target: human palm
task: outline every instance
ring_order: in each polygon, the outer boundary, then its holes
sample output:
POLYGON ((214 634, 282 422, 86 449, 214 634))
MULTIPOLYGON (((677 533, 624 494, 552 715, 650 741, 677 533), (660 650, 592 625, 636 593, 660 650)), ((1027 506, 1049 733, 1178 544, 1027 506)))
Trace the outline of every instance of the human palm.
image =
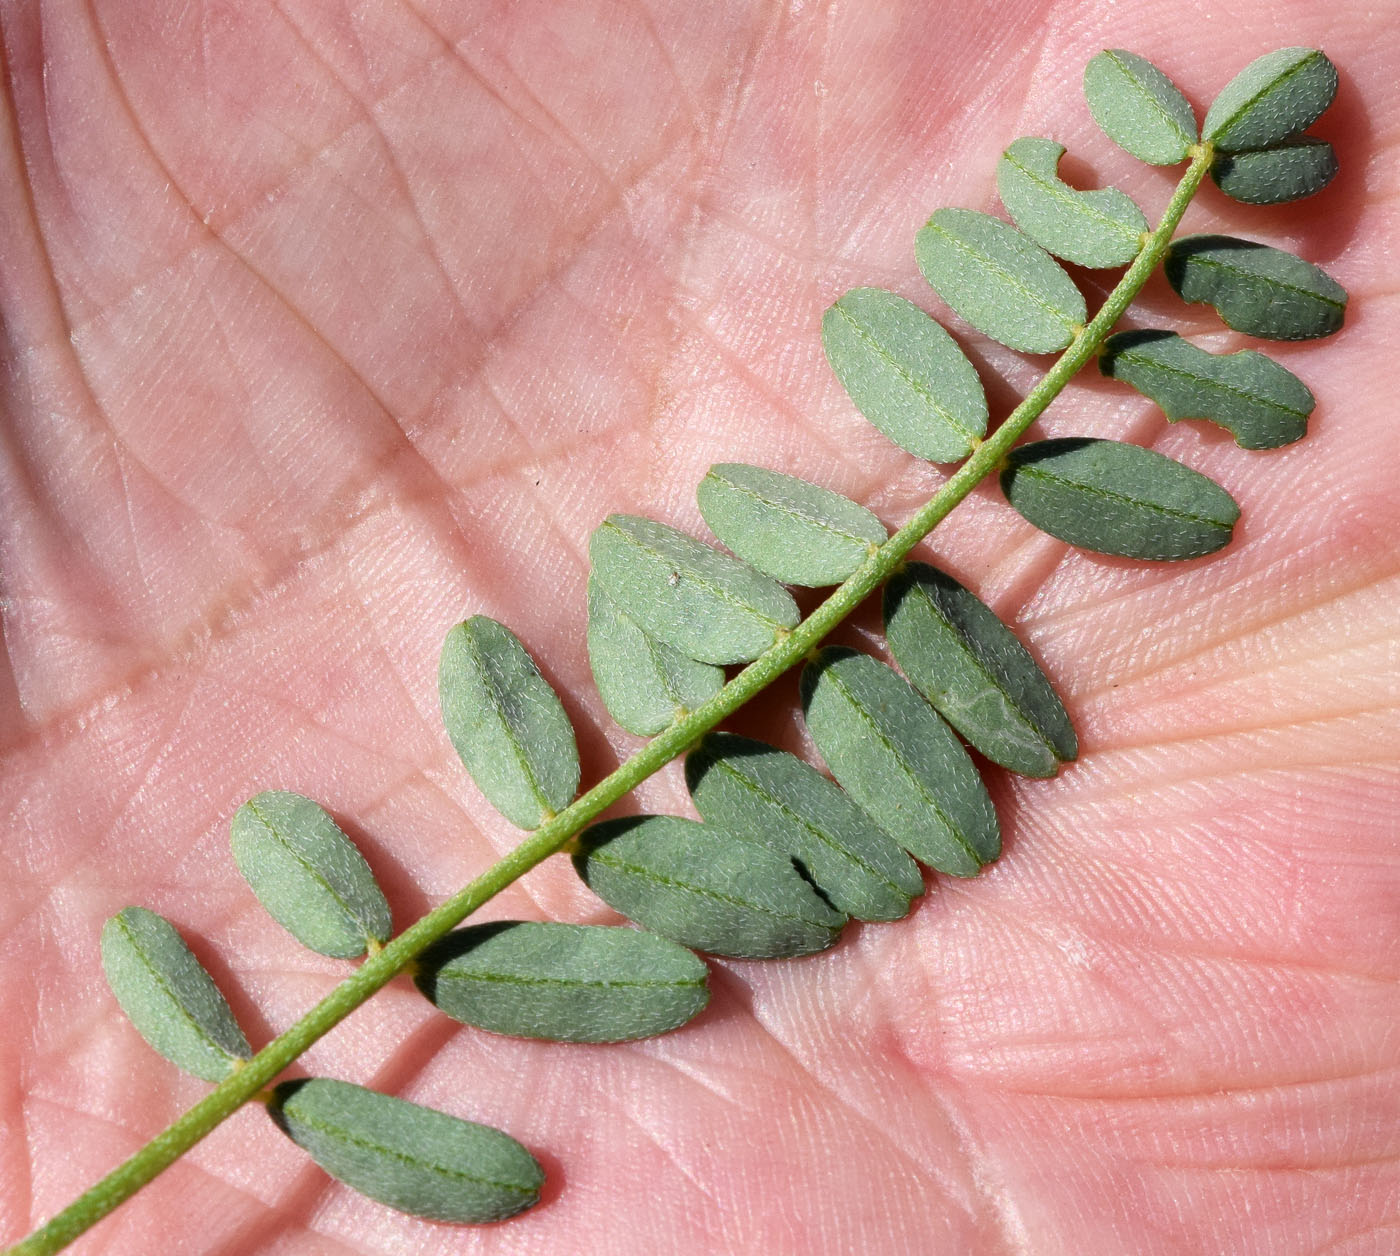
MULTIPOLYGON (((1085 556, 1034 532, 985 490, 964 504, 926 547, 1014 623, 1056 681, 1081 733, 1081 760, 1050 783, 991 778, 1008 853, 974 882, 936 879, 907 922, 855 928, 833 952, 793 963, 716 963, 710 1009, 680 1033, 628 1046, 523 1043, 456 1027, 398 983, 308 1053, 304 1065, 506 1128, 539 1154, 551 1178, 541 1207, 503 1226, 464 1230, 404 1218, 329 1182, 252 1106, 83 1240, 101 1253, 700 1252, 1370 1253, 1394 1250, 1397 1221, 1397 693, 1395 425, 1370 367, 1392 334, 1397 89, 1381 31, 1362 5, 1178 5, 1170 23, 1148 3, 670 5, 222 3, 99 0, 93 5, 0 4, 8 92, 0 198, 5 440, 2 548, 4 811, 0 1237, 16 1239, 161 1128, 206 1089, 153 1057, 106 993, 96 955, 101 922, 131 901, 169 915, 217 977, 256 1044, 300 1015, 344 970, 300 949, 259 909, 227 858, 227 822, 240 801, 263 788, 294 788, 330 806, 366 851, 403 925, 482 869, 518 837, 468 783, 440 727, 433 678, 443 632, 470 612, 508 621, 567 699, 591 782, 631 750, 598 703, 583 650, 585 537, 612 510, 640 511, 698 531, 692 488, 712 460, 751 460, 831 485, 901 523, 943 478, 889 444, 854 412, 820 360, 819 313, 846 287, 879 282, 937 309, 912 266, 912 233, 933 207, 989 205, 996 154, 1020 133, 1050 134, 1156 214, 1175 176, 1138 167, 1097 134, 1077 92, 1083 62, 1105 44, 1148 54, 1201 103, 1251 57, 1285 43, 1323 46, 1342 69, 1343 92, 1321 130, 1338 145, 1344 174, 1314 202, 1256 211, 1204 192, 1186 227, 1256 234, 1327 266, 1353 293, 1340 339, 1278 350, 1319 396, 1312 434, 1298 446, 1260 456, 1093 379, 1072 385, 1039 427, 1147 442, 1222 480, 1245 510, 1230 549, 1190 565, 1149 565, 1085 556)), ((612 918, 557 859, 492 903, 494 915, 612 918)), ((1041 367, 966 334, 1001 415, 1041 367)), ((789 681, 738 725, 800 746, 789 681)), ((1142 308, 1205 334, 1219 325, 1155 285, 1142 308)), ((649 810, 686 806, 674 767, 640 791, 649 810)))

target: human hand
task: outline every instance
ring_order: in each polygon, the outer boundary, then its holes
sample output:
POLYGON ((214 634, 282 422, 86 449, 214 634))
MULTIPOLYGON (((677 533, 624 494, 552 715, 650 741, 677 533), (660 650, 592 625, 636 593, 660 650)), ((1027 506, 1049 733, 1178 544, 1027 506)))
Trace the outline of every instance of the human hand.
MULTIPOLYGON (((1155 218, 1174 175, 1137 166, 1096 131, 1078 91, 1083 64, 1102 46, 1131 47, 1164 66, 1199 107, 1253 56, 1285 44, 1321 45, 1342 69, 1342 92, 1317 131, 1337 144, 1343 174, 1311 202, 1250 210, 1207 189, 1186 222, 1277 242, 1328 268, 1352 293, 1339 339, 1277 350, 1320 400, 1306 441, 1262 456, 1092 377, 1072 384, 1039 427, 1149 443, 1222 480, 1245 509, 1231 548, 1193 564, 1152 566, 1068 552, 981 491, 937 531, 930 549, 1018 628, 1063 693, 1081 737, 1081 759, 1050 783, 993 778, 1008 852, 974 882, 936 878, 909 921, 853 928, 833 952, 793 963, 716 963, 712 1006, 682 1032, 634 1045, 592 1048, 517 1042, 456 1027, 398 984, 307 1054, 304 1065, 502 1127, 539 1153, 551 1177, 542 1206, 502 1226, 463 1230, 404 1218, 331 1183, 252 1110, 240 1113, 76 1247, 106 1253, 691 1252, 1380 1253, 1396 1226, 1397 696, 1395 429, 1378 377, 1394 280, 1396 86, 1384 34, 1354 0, 1317 7, 1122 4, 641 6, 631 4, 183 5, 146 0, 50 8, 16 1, 1 9, 8 90, 0 263, 7 427, 0 561, 5 601, 3 969, 0 1235, 18 1239, 204 1093, 150 1053, 105 991, 96 951, 102 921, 131 901, 169 915, 228 992, 255 1045, 298 1017, 345 969, 300 950, 255 904, 226 853, 231 812, 262 788, 299 789, 343 818, 385 885, 401 928, 517 840, 468 783, 441 729, 433 677, 442 634, 469 612, 508 621, 566 697, 591 781, 629 751, 596 700, 583 650, 585 537, 608 511, 642 511, 698 533, 692 487, 716 459, 767 464, 837 488, 900 523, 942 480, 859 419, 821 361, 819 315, 848 286, 880 282, 942 312, 913 266, 913 231, 938 206, 991 208, 996 155, 1024 132, 1064 141, 1089 182, 1121 185, 1155 218)), ((556 859, 493 904, 493 914, 594 921, 610 915, 556 859)), ((988 376, 995 419, 1044 368, 957 330, 988 376)), ((1184 310, 1158 281, 1139 308, 1235 347, 1199 306, 1184 310)), ((789 684, 741 723, 798 746, 789 684)), ((674 768, 641 792, 648 809, 685 807, 674 768)))

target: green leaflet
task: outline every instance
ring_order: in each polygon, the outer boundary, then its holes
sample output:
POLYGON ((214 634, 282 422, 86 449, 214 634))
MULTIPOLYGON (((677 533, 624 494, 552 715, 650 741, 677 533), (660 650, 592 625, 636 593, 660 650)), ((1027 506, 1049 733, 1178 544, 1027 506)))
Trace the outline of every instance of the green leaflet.
POLYGON ((686 760, 686 779, 696 806, 705 820, 737 835, 762 844, 796 861, 834 907, 854 918, 864 920, 894 920, 908 913, 911 899, 923 892, 922 875, 910 859, 849 797, 807 763, 772 746, 728 733, 711 733, 686 760))
POLYGON ((439 688, 445 726, 464 766, 488 801, 512 823, 523 829, 535 829, 572 800, 578 786, 580 770, 572 728, 561 703, 514 634, 491 618, 476 616, 448 631, 439 665, 439 688))
POLYGON ((1227 492, 1208 478, 1157 452, 1124 443, 1102 439, 1067 438, 1032 443, 1012 450, 1001 476, 1002 489, 1012 506, 1038 528, 1073 545, 1098 552, 1145 559, 1169 560, 1192 558, 1215 551, 1229 542, 1240 509, 1227 492))
POLYGON ((449 934, 420 957, 414 980, 421 992, 448 1016, 481 1029, 522 1037, 569 1042, 612 1042, 649 1037, 672 1030, 694 1017, 708 1002, 708 966, 690 951, 660 936, 628 928, 508 921, 464 927, 449 934))
POLYGON ((781 473, 745 464, 725 463, 713 465, 696 489, 701 514, 716 536, 741 559, 786 584, 815 587, 839 584, 852 574, 889 535, 874 513, 833 491, 781 473))
POLYGON ((223 1081, 240 1061, 250 1058, 251 1050, 226 1001, 211 978, 168 921, 145 908, 129 906, 109 919, 102 930, 100 946, 104 973, 116 1000, 139 1033, 156 1051, 188 1073, 211 1082, 223 1081))
POLYGON ((690 658, 715 665, 751 661, 773 644, 779 634, 795 626, 800 615, 789 593, 769 577, 669 526, 645 518, 620 514, 609 516, 590 537, 590 555, 599 584, 644 631, 690 658))
POLYGON ((1238 201, 1254 204, 1273 204, 1295 200, 1314 194, 1329 184, 1339 169, 1333 146, 1325 141, 1307 136, 1301 136, 1267 149, 1218 154, 1212 165, 1211 176, 1224 193, 1238 201))
POLYGON ((657 815, 608 821, 593 826, 581 835, 574 864, 582 880, 611 907, 644 927, 687 946, 720 955, 754 958, 786 958, 817 952, 834 945, 846 918, 823 901, 799 874, 789 858, 720 829, 672 816, 657 815))
POLYGON ((825 312, 822 325, 823 346, 831 366, 861 414, 893 442, 915 456, 937 463, 963 460, 987 429, 988 409, 982 385, 974 367, 946 330, 914 304, 891 292, 870 287, 850 290, 825 312))
POLYGON ((936 211, 916 236, 916 260, 926 279, 950 307, 977 329, 1011 348, 1034 353, 1058 352, 1068 346, 1088 315, 1083 296, 1062 268, 1040 247, 1015 228, 987 214, 961 209, 945 209, 936 211))
POLYGON ((1211 354, 1169 331, 1139 330, 1115 334, 1105 341, 1099 363, 1102 374, 1126 382, 1158 404, 1170 421, 1201 417, 1228 429, 1244 449, 1277 448, 1303 437, 1315 400, 1311 392, 1295 375, 1265 355, 1249 349, 1230 354, 1211 354))
POLYGON ((1001 200, 1019 228, 1050 253, 1082 266, 1103 268, 1127 265, 1138 254, 1149 226, 1139 207, 1125 194, 1114 187, 1084 192, 1074 189, 1057 176, 1058 164, 1065 152, 1064 146, 1047 139, 1023 136, 1006 149, 997 165, 997 187, 1001 200))
POLYGON ((1122 148, 1145 163, 1172 166, 1186 160, 1197 137, 1195 116, 1189 103, 1169 78, 1144 58, 1120 49, 1110 49, 1097 54, 1086 66, 1083 78, 1084 93, 1092 116, 1107 136, 1122 148))
POLYGON ((365 953, 369 943, 383 944, 392 932, 389 908, 365 859, 326 812, 311 799, 286 791, 265 791, 242 805, 232 818, 231 847, 235 863, 266 910, 302 944, 324 955, 352 959, 365 953))
POLYGON ((893 670, 869 656, 839 648, 826 648, 802 671, 801 690, 807 726, 833 775, 859 805, 914 857, 940 871, 971 877, 1001 852, 998 819, 978 772, 954 734, 926 702, 893 670))
POLYGON ((1203 138, 1223 152, 1266 148, 1309 127, 1334 99, 1338 81, 1336 69, 1322 51, 1306 48, 1284 48, 1260 57, 1239 73, 1221 92, 1208 111, 1202 129, 1203 138))
POLYGON ((601 587, 595 575, 588 580, 588 614, 587 647, 594 680, 608 712, 624 729, 648 737, 665 729, 683 712, 695 709, 720 689, 724 679, 722 668, 691 659, 645 633, 601 587))
POLYGON ((537 1161, 521 1144, 499 1130, 348 1083, 322 1078, 286 1081, 275 1087, 268 1109, 273 1121, 328 1174, 372 1199, 413 1215, 446 1222, 485 1223, 509 1217, 536 1203, 545 1177, 537 1161))
POLYGON ((970 744, 995 762, 1028 777, 1054 776, 1060 762, 1075 759, 1078 745, 1069 717, 1045 674, 1018 639, 989 608, 953 578, 925 564, 912 563, 888 584, 883 598, 888 647, 908 679, 970 744))
POLYGON ((1229 328, 1264 338, 1283 340, 1311 339, 1330 335, 1342 326, 1347 300, 1346 291, 1319 268, 1293 254, 1258 243, 1220 235, 1186 235, 1173 242, 1165 260, 1165 276, 1185 302, 1213 304, 1229 328))

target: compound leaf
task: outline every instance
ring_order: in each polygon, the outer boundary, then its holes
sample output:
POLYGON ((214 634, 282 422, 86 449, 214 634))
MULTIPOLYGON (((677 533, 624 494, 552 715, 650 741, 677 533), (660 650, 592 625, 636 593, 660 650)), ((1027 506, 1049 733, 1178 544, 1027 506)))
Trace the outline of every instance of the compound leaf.
POLYGON ((754 958, 785 958, 823 951, 835 942, 847 918, 827 904, 797 872, 790 858, 712 826, 672 816, 656 815, 621 819, 594 825, 580 836, 574 863, 581 878, 604 902, 646 928, 693 948, 721 955, 754 958))
POLYGON ((488 801, 515 825, 534 830, 571 801, 578 787, 580 771, 573 729, 559 700, 515 635, 497 621, 478 615, 448 631, 439 665, 439 688, 445 728, 465 767, 488 801))
POLYGON ((1017 229, 987 214, 963 209, 943 209, 935 212, 916 237, 916 260, 926 279, 952 309, 978 330, 1013 349, 1037 353, 1057 352, 1067 347, 1088 315, 1083 296, 1064 270, 1045 251, 1017 229))
POLYGON ((102 930, 100 946, 104 974, 116 1000, 139 1033, 157 1052, 188 1073, 211 1082, 223 1081, 238 1063, 251 1057, 250 1047, 221 992, 168 920, 145 908, 129 906, 109 919, 102 930))
POLYGON ((1174 290, 1187 302, 1213 304, 1227 327, 1268 339, 1297 340, 1327 336, 1338 330, 1343 322, 1347 300, 1346 291, 1321 269, 1289 252, 1257 243, 1218 234, 1187 235, 1173 242, 1165 260, 1165 273, 1174 290))
POLYGON ((907 851, 920 861, 952 875, 972 876, 1000 853, 1001 841, 996 813, 977 770, 953 732, 934 711, 896 672, 873 658, 842 648, 827 648, 803 670, 800 688, 807 725, 831 772, 854 800, 907 851))
POLYGON ((1144 559, 1186 559, 1213 552, 1228 543, 1240 509, 1225 490, 1206 477, 1157 452, 1115 441, 1083 438, 1064 438, 1028 444, 1012 450, 1000 486, 1013 507, 1038 528, 1068 543, 1097 552, 1144 559))
POLYGON ((309 798, 287 791, 265 791, 241 805, 231 822, 231 848, 236 865, 265 909, 304 946, 331 957, 352 958, 363 955, 370 943, 383 944, 391 932, 390 910, 368 864, 327 812, 309 798))
POLYGON ((715 665, 751 661, 775 642, 778 634, 797 625, 799 612, 788 591, 762 573, 669 526, 642 517, 618 514, 607 517, 590 538, 590 555, 599 584, 645 632, 691 658, 715 665))
POLYGON ((1337 69, 1320 50, 1298 47, 1281 49, 1263 56, 1250 63, 1222 90, 1208 111, 1203 126, 1203 137, 1223 153, 1265 148, 1307 129, 1331 103, 1338 85, 1337 69))
POLYGON ((644 1038, 672 1030, 694 1017, 708 1002, 708 966, 690 951, 660 936, 628 928, 505 920, 454 930, 419 957, 414 980, 420 991, 444 1013, 462 1022, 497 1033, 555 1041, 600 1043, 644 1038))
POLYGON ((1083 192, 1071 187, 1057 176, 1058 164, 1065 151, 1064 146, 1047 139, 1023 136, 1008 147, 997 164, 997 185, 1000 198, 1017 225, 1038 244, 1058 257, 1088 267, 1113 267, 1129 264, 1141 249, 1148 224, 1139 207, 1125 194, 1114 187, 1083 192))
POLYGON ((973 441, 985 434, 989 414, 985 394, 976 370, 947 331, 914 304, 891 292, 869 287, 849 291, 827 310, 822 323, 823 344, 831 367, 861 413, 890 440, 917 457, 936 462, 959 461, 971 451, 973 441))
POLYGON ((417 1216, 445 1222, 486 1223, 509 1217, 536 1203, 545 1177, 537 1161, 521 1144, 499 1130, 345 1082, 321 1078, 286 1081, 275 1087, 267 1110, 277 1126, 331 1176, 376 1201, 417 1216))
POLYGON ((1047 777, 1055 774, 1060 762, 1075 759, 1078 744, 1067 713, 1046 676, 1012 631, 984 604, 954 578, 926 564, 911 563, 887 585, 883 601, 888 647, 908 679, 968 742, 993 761, 1028 777, 1047 777))
POLYGON ((908 914, 911 898, 923 892, 922 876, 911 860, 843 791, 801 759, 766 744, 727 733, 711 733, 686 760, 686 779, 696 806, 706 821, 796 861, 834 907, 859 920, 893 920, 908 914))
POLYGON ((1307 135, 1284 141, 1272 148, 1219 154, 1212 163, 1211 176, 1224 193, 1238 201, 1254 204, 1273 204, 1295 200, 1314 194, 1329 184, 1338 171, 1337 159, 1331 144, 1307 135))
POLYGON ((1102 374, 1124 381, 1158 404, 1170 422, 1192 417, 1206 419, 1230 431, 1239 445, 1250 450, 1284 446, 1302 437, 1316 402, 1311 392, 1295 375, 1268 357, 1250 349, 1228 354, 1212 354, 1166 330, 1135 330, 1116 334, 1106 339, 1099 359, 1102 374))
POLYGON ((1091 113, 1098 125, 1111 140, 1140 160, 1154 165, 1175 165, 1185 160, 1197 139, 1196 120, 1190 104, 1170 79, 1144 57, 1119 49, 1110 49, 1097 54, 1086 66, 1083 78, 1084 93, 1091 113))
POLYGON ((654 735, 669 726, 683 712, 695 709, 720 689, 724 679, 722 668, 689 658, 643 631, 602 588, 595 575, 588 580, 588 614, 587 647, 594 679, 605 706, 620 726, 642 736, 654 735))
POLYGON ((715 535, 741 559, 786 584, 817 587, 842 583, 869 557, 871 550, 889 538, 886 529, 872 512, 835 492, 795 477, 747 464, 727 463, 713 465, 696 489, 700 512, 715 535))

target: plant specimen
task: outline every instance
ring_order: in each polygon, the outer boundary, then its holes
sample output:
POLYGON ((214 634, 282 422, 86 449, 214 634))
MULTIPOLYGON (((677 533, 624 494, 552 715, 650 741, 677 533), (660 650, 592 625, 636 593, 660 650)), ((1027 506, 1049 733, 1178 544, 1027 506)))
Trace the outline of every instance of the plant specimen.
MULTIPOLYGON (((1108 135, 1143 161, 1187 167, 1156 228, 1122 192, 1080 192, 1058 179, 1059 145, 1030 136, 1009 145, 998 168, 998 192, 1017 226, 964 209, 937 210, 916 239, 916 260, 937 294, 969 324, 1013 349, 1061 356, 994 432, 978 375, 951 337, 912 303, 875 287, 852 290, 828 312, 823 329, 830 362, 860 410, 895 443, 930 461, 962 464, 942 489, 893 536, 861 505, 770 469, 719 463, 699 485, 701 512, 738 561, 657 521, 614 515, 593 534, 588 643, 600 692, 620 724, 653 740, 615 772, 578 797, 579 761, 566 714, 520 642, 504 625, 476 616, 448 633, 439 671, 446 729, 478 787, 510 821, 534 835, 459 894, 396 937, 369 866, 324 812, 306 798, 275 791, 250 800, 233 819, 233 858, 271 914, 313 950, 366 962, 307 1017, 255 1055, 211 982, 167 922, 137 907, 118 914, 104 931, 103 960, 120 1002, 155 1047, 218 1088, 187 1117, 17 1251, 53 1251, 272 1082, 306 1047, 394 976, 406 970, 446 1013, 494 1032, 598 1043, 674 1029, 705 1006, 705 968, 689 950, 762 958, 804 955, 834 944, 848 919, 896 920, 923 888, 912 859, 952 876, 972 876, 1001 849, 996 813, 963 743, 1013 771, 1044 777, 1076 754, 1075 736, 1050 679, 974 594, 942 571, 905 561, 912 547, 994 472, 1010 505, 1044 531, 1087 549, 1151 561, 1201 557, 1229 543, 1239 511, 1225 490, 1180 463, 1124 443, 1085 438, 1017 443, 1074 374, 1088 363, 1153 397, 1171 419, 1212 419, 1248 448, 1270 449, 1300 438, 1313 402, 1304 384, 1260 352, 1214 355, 1164 329, 1113 330, 1158 265, 1184 300, 1213 304, 1229 327, 1274 339, 1314 339, 1340 328, 1346 295, 1319 269, 1284 251, 1224 236, 1174 236, 1195 191, 1209 174, 1236 200, 1272 204, 1320 190, 1336 171, 1329 146, 1303 134, 1332 98, 1336 74, 1320 52, 1288 48, 1252 64, 1216 99, 1200 135, 1188 104, 1153 66, 1127 52, 1104 52, 1085 72, 1089 106, 1108 135), (454 927, 540 860, 567 849, 588 886, 646 931, 526 922, 454 927), (782 673, 803 662, 806 725, 836 783, 790 754, 713 729, 782 673), (687 779, 703 823, 663 815, 589 823, 661 766, 688 752, 687 779), (818 646, 865 598, 884 585, 888 643, 904 677, 870 655, 818 646), (1092 318, 1079 288, 1051 255, 1088 267, 1128 269, 1092 318), (783 585, 839 587, 805 618, 783 585)), ((445 1220, 495 1221, 533 1203, 543 1180, 536 1161, 509 1136, 337 1081, 288 1081, 265 1095, 276 1124, 332 1173, 385 1203, 445 1220)))

